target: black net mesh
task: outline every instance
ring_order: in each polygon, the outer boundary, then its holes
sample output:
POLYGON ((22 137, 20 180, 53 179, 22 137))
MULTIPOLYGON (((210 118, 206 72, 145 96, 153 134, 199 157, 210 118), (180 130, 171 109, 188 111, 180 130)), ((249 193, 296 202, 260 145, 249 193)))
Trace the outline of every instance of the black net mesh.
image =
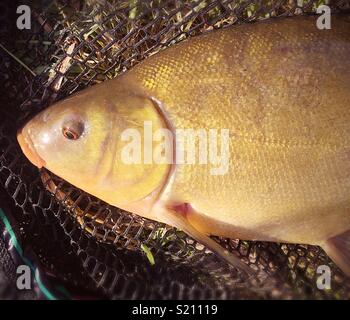
MULTIPOLYGON (((21 231, 22 241, 31 246, 45 267, 62 281, 83 290, 110 298, 176 298, 180 299, 193 298, 350 298, 350 280, 334 265, 320 248, 312 246, 242 241, 218 238, 214 238, 257 271, 258 279, 247 279, 243 274, 227 265, 182 232, 159 223, 138 217, 110 206, 72 186, 44 170, 39 171, 26 160, 16 142, 16 129, 29 117, 53 102, 87 86, 115 77, 155 52, 184 39, 212 29, 279 16, 314 13, 321 1, 212 0, 162 1, 114 1, 96 0, 46 1, 27 1, 32 11, 31 30, 18 30, 14 24, 16 3, 0 5, 1 18, 8 21, 0 31, 0 60, 2 93, 0 97, 0 189, 12 199, 13 214, 21 231), (317 267, 324 264, 332 267, 332 290, 318 290, 316 285, 317 267), (153 256, 155 265, 149 262, 153 256)), ((333 12, 349 10, 349 1, 328 1, 333 12)))

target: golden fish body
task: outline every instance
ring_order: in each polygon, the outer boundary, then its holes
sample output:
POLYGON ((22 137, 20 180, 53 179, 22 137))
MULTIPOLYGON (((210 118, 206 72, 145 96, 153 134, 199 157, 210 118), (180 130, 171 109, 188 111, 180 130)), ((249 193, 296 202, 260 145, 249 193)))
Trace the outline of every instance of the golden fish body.
POLYGON ((147 93, 162 102, 172 125, 176 128, 228 128, 230 132, 230 157, 229 174, 221 175, 210 175, 211 166, 185 165, 178 167, 169 190, 169 201, 186 202, 202 215, 198 218, 206 232, 254 239, 277 240, 306 243, 317 243, 329 237, 350 229, 350 25, 349 18, 333 20, 333 30, 318 30, 313 19, 299 18, 247 25, 207 34, 169 49, 145 61, 126 76, 142 86, 147 93), (219 220, 218 229, 210 229, 219 220), (207 216, 212 223, 204 221, 207 216))
MULTIPOLYGON (((59 161, 54 159, 40 141, 28 152, 28 146, 51 121, 43 121, 43 115, 39 115, 26 126, 32 129, 29 136, 23 128, 19 140, 28 157, 33 159, 33 153, 45 162, 48 168, 70 182, 112 204, 141 215, 177 226, 215 250, 225 255, 204 233, 238 238, 313 244, 322 245, 336 262, 349 273, 350 255, 344 247, 349 248, 350 210, 350 17, 338 15, 332 17, 332 28, 328 30, 317 30, 315 17, 288 18, 238 26, 208 33, 185 41, 147 59, 125 74, 115 79, 88 89, 48 109, 52 117, 60 118, 61 114, 85 112, 82 118, 89 120, 90 131, 95 133, 88 142, 81 143, 75 156, 63 151, 59 161), (228 129, 229 161, 226 174, 212 175, 213 166, 200 164, 123 164, 120 157, 121 142, 117 138, 125 128, 142 128, 145 120, 153 122, 153 132, 160 128, 166 128, 175 133, 176 129, 190 128, 194 130, 228 129), (82 153, 89 156, 85 164, 80 161, 82 153)), ((55 141, 55 150, 66 148, 66 143, 55 141)))

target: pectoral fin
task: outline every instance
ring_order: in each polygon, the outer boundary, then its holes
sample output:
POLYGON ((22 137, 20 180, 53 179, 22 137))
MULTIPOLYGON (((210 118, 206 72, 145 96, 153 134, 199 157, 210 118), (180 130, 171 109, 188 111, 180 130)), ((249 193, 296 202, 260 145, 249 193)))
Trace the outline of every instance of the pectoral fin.
POLYGON ((339 235, 329 239, 324 243, 322 247, 334 262, 350 277, 350 230, 349 230, 339 235))
POLYGON ((160 213, 158 210, 157 214, 161 214, 161 220, 166 223, 179 229, 183 231, 200 243, 206 246, 210 250, 216 254, 227 262, 231 265, 243 271, 250 276, 254 276, 254 272, 247 264, 243 263, 240 259, 230 252, 222 247, 222 246, 212 239, 207 235, 201 232, 194 227, 186 217, 186 204, 185 204, 172 207, 162 208, 160 213))

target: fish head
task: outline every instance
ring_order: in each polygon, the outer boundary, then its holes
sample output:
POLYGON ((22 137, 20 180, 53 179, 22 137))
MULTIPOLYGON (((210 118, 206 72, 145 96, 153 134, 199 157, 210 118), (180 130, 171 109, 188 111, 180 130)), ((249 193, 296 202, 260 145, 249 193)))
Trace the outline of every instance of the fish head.
POLYGON ((157 163, 147 160, 144 152, 150 152, 159 147, 161 141, 147 141, 153 138, 153 133, 158 130, 167 128, 167 124, 151 99, 129 85, 124 83, 116 84, 112 82, 94 86, 57 103, 39 113, 18 131, 17 139, 26 157, 37 167, 44 167, 75 186, 111 204, 127 210, 131 208, 133 212, 143 215, 137 208, 145 210, 145 201, 155 194, 162 188, 171 168, 171 163, 157 163), (151 131, 147 135, 144 123, 148 123, 151 131), (137 203, 136 208, 132 203, 137 203))

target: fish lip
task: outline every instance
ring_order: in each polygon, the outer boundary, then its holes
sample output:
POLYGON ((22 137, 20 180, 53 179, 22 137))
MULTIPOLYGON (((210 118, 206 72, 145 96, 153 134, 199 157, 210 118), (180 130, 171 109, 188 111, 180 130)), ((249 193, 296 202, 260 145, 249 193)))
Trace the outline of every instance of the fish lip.
POLYGON ((35 149, 32 140, 29 135, 24 132, 23 133, 23 128, 17 131, 17 140, 23 152, 28 159, 31 163, 39 168, 39 169, 45 166, 46 166, 46 162, 43 160, 35 149))

